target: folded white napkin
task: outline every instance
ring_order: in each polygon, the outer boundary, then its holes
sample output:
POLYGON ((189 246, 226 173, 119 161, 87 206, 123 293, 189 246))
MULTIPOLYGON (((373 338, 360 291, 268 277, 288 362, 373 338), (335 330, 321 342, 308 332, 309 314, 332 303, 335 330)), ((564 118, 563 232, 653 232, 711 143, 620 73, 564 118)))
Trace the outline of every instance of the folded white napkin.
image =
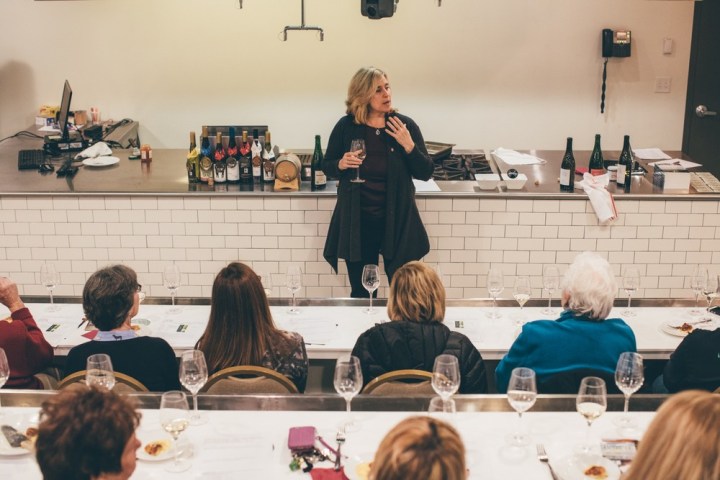
POLYGON ((111 155, 112 151, 108 145, 104 142, 97 142, 97 143, 87 148, 79 153, 74 157, 76 160, 81 159, 99 157, 97 156, 111 155))
POLYGON ((544 159, 528 154, 518 152, 514 150, 506 149, 499 147, 491 152, 509 165, 522 165, 543 164, 547 163, 544 159))
POLYGON ((587 194, 593 208, 600 223, 604 223, 613 221, 617 218, 618 214, 612 195, 606 189, 609 182, 609 174, 594 176, 589 173, 584 173, 583 178, 577 185, 584 189, 587 194))

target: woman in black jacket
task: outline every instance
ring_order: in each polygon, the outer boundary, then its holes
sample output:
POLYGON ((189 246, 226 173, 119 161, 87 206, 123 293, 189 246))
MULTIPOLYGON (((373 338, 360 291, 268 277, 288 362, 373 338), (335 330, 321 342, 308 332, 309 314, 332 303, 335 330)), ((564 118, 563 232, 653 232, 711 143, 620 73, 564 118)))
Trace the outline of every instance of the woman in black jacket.
POLYGON ((417 261, 411 261, 397 270, 391 284, 387 309, 391 322, 376 325, 365 332, 358 338, 352 354, 360 359, 365 383, 387 372, 404 369, 413 369, 432 371, 435 357, 441 354, 450 354, 458 357, 461 377, 459 393, 487 393, 487 384, 485 368, 480 353, 465 335, 450 330, 443 322, 445 311, 445 290, 437 273, 425 264, 417 261))
POLYGON ((385 270, 390 282, 396 269, 408 261, 421 259, 429 250, 429 241, 414 200, 415 188, 412 179, 429 180, 435 167, 428 154, 419 128, 411 118, 396 113, 392 105, 392 94, 386 74, 380 69, 369 67, 360 69, 352 78, 348 90, 346 115, 338 121, 331 133, 323 164, 325 174, 339 179, 337 202, 331 220, 324 249, 324 257, 337 273, 339 259, 345 259, 352 290, 351 297, 368 297, 369 293, 362 287, 361 276, 365 264, 378 264, 379 253, 382 252, 385 270), (358 157, 360 150, 350 151, 353 138, 365 140, 367 157, 363 160, 358 157), (357 177, 358 169, 364 182, 356 183, 351 180, 357 177))

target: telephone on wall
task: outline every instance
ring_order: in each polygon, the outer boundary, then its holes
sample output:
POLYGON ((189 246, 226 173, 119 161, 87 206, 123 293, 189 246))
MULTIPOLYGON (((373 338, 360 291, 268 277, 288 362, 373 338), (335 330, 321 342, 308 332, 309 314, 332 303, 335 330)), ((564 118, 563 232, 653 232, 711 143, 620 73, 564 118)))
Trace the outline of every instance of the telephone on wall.
POLYGON ((619 57, 631 57, 631 30, 622 30, 614 31, 610 29, 603 29, 602 34, 602 58, 619 57))

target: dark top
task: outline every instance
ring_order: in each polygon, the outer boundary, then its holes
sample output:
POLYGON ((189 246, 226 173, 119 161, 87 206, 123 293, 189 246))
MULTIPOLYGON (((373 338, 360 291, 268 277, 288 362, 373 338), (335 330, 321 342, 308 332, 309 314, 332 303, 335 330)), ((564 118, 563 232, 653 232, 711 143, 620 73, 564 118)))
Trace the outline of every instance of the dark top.
POLYGON ((302 336, 295 332, 283 332, 288 342, 282 349, 274 347, 266 353, 262 361, 262 366, 266 368, 274 370, 288 377, 297 387, 299 392, 304 392, 307 380, 309 364, 304 341, 302 336), (288 345, 290 347, 288 352, 287 350, 288 345))
POLYGON ((12 322, 0 320, 0 345, 5 351, 10 369, 10 376, 3 388, 22 389, 43 389, 42 383, 33 375, 50 366, 53 358, 53 348, 46 340, 42 332, 38 327, 28 308, 21 308, 11 314, 12 322))
POLYGON ((365 385, 376 377, 391 371, 406 369, 414 369, 432 372, 435 358, 442 354, 450 354, 458 357, 461 377, 459 393, 487 393, 487 382, 484 364, 480 353, 466 336, 460 333, 451 331, 448 327, 439 322, 424 323, 409 321, 393 321, 376 325, 360 335, 351 353, 360 359, 365 385))
POLYGON ((674 393, 682 390, 693 389, 714 390, 720 386, 720 329, 710 330, 696 329, 686 336, 677 348, 671 355, 663 374, 664 383, 669 392, 674 393))
MULTIPOLYGON (((383 257, 386 270, 393 271, 408 261, 420 259, 429 252, 429 241, 414 199, 415 189, 412 179, 427 180, 431 178, 434 165, 428 154, 419 127, 407 116, 395 114, 406 125, 415 143, 415 148, 409 154, 388 134, 381 135, 385 142, 387 154, 385 221, 386 228, 382 246, 383 257)), ((350 150, 352 138, 363 138, 366 126, 355 124, 352 116, 346 115, 337 122, 330 136, 322 168, 326 174, 339 179, 337 202, 331 220, 323 253, 324 257, 337 273, 338 258, 357 263, 362 260, 361 251, 361 184, 349 182, 356 174, 355 169, 338 170, 338 164, 344 153, 350 150)))
POLYGON ((68 354, 65 367, 65 376, 85 369, 88 356, 100 353, 104 353, 110 356, 114 370, 133 377, 139 381, 152 392, 162 392, 172 390, 180 390, 179 369, 174 352, 170 346, 165 340, 155 337, 138 337, 130 339, 115 341, 92 341, 73 347, 68 354))
POLYGON ((361 194, 362 213, 376 218, 385 218, 387 162, 387 154, 384 136, 387 134, 382 129, 366 126, 365 131, 365 141, 367 157, 363 162, 360 168, 361 177, 366 181, 362 184, 361 194))

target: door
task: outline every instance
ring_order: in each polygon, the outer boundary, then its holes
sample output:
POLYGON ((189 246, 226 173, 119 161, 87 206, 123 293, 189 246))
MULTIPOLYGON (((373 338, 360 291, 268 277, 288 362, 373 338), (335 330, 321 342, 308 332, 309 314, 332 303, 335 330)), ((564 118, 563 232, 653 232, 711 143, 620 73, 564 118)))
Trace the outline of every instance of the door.
POLYGON ((693 29, 683 140, 683 152, 720 178, 720 47, 720 0, 695 1, 693 29))

